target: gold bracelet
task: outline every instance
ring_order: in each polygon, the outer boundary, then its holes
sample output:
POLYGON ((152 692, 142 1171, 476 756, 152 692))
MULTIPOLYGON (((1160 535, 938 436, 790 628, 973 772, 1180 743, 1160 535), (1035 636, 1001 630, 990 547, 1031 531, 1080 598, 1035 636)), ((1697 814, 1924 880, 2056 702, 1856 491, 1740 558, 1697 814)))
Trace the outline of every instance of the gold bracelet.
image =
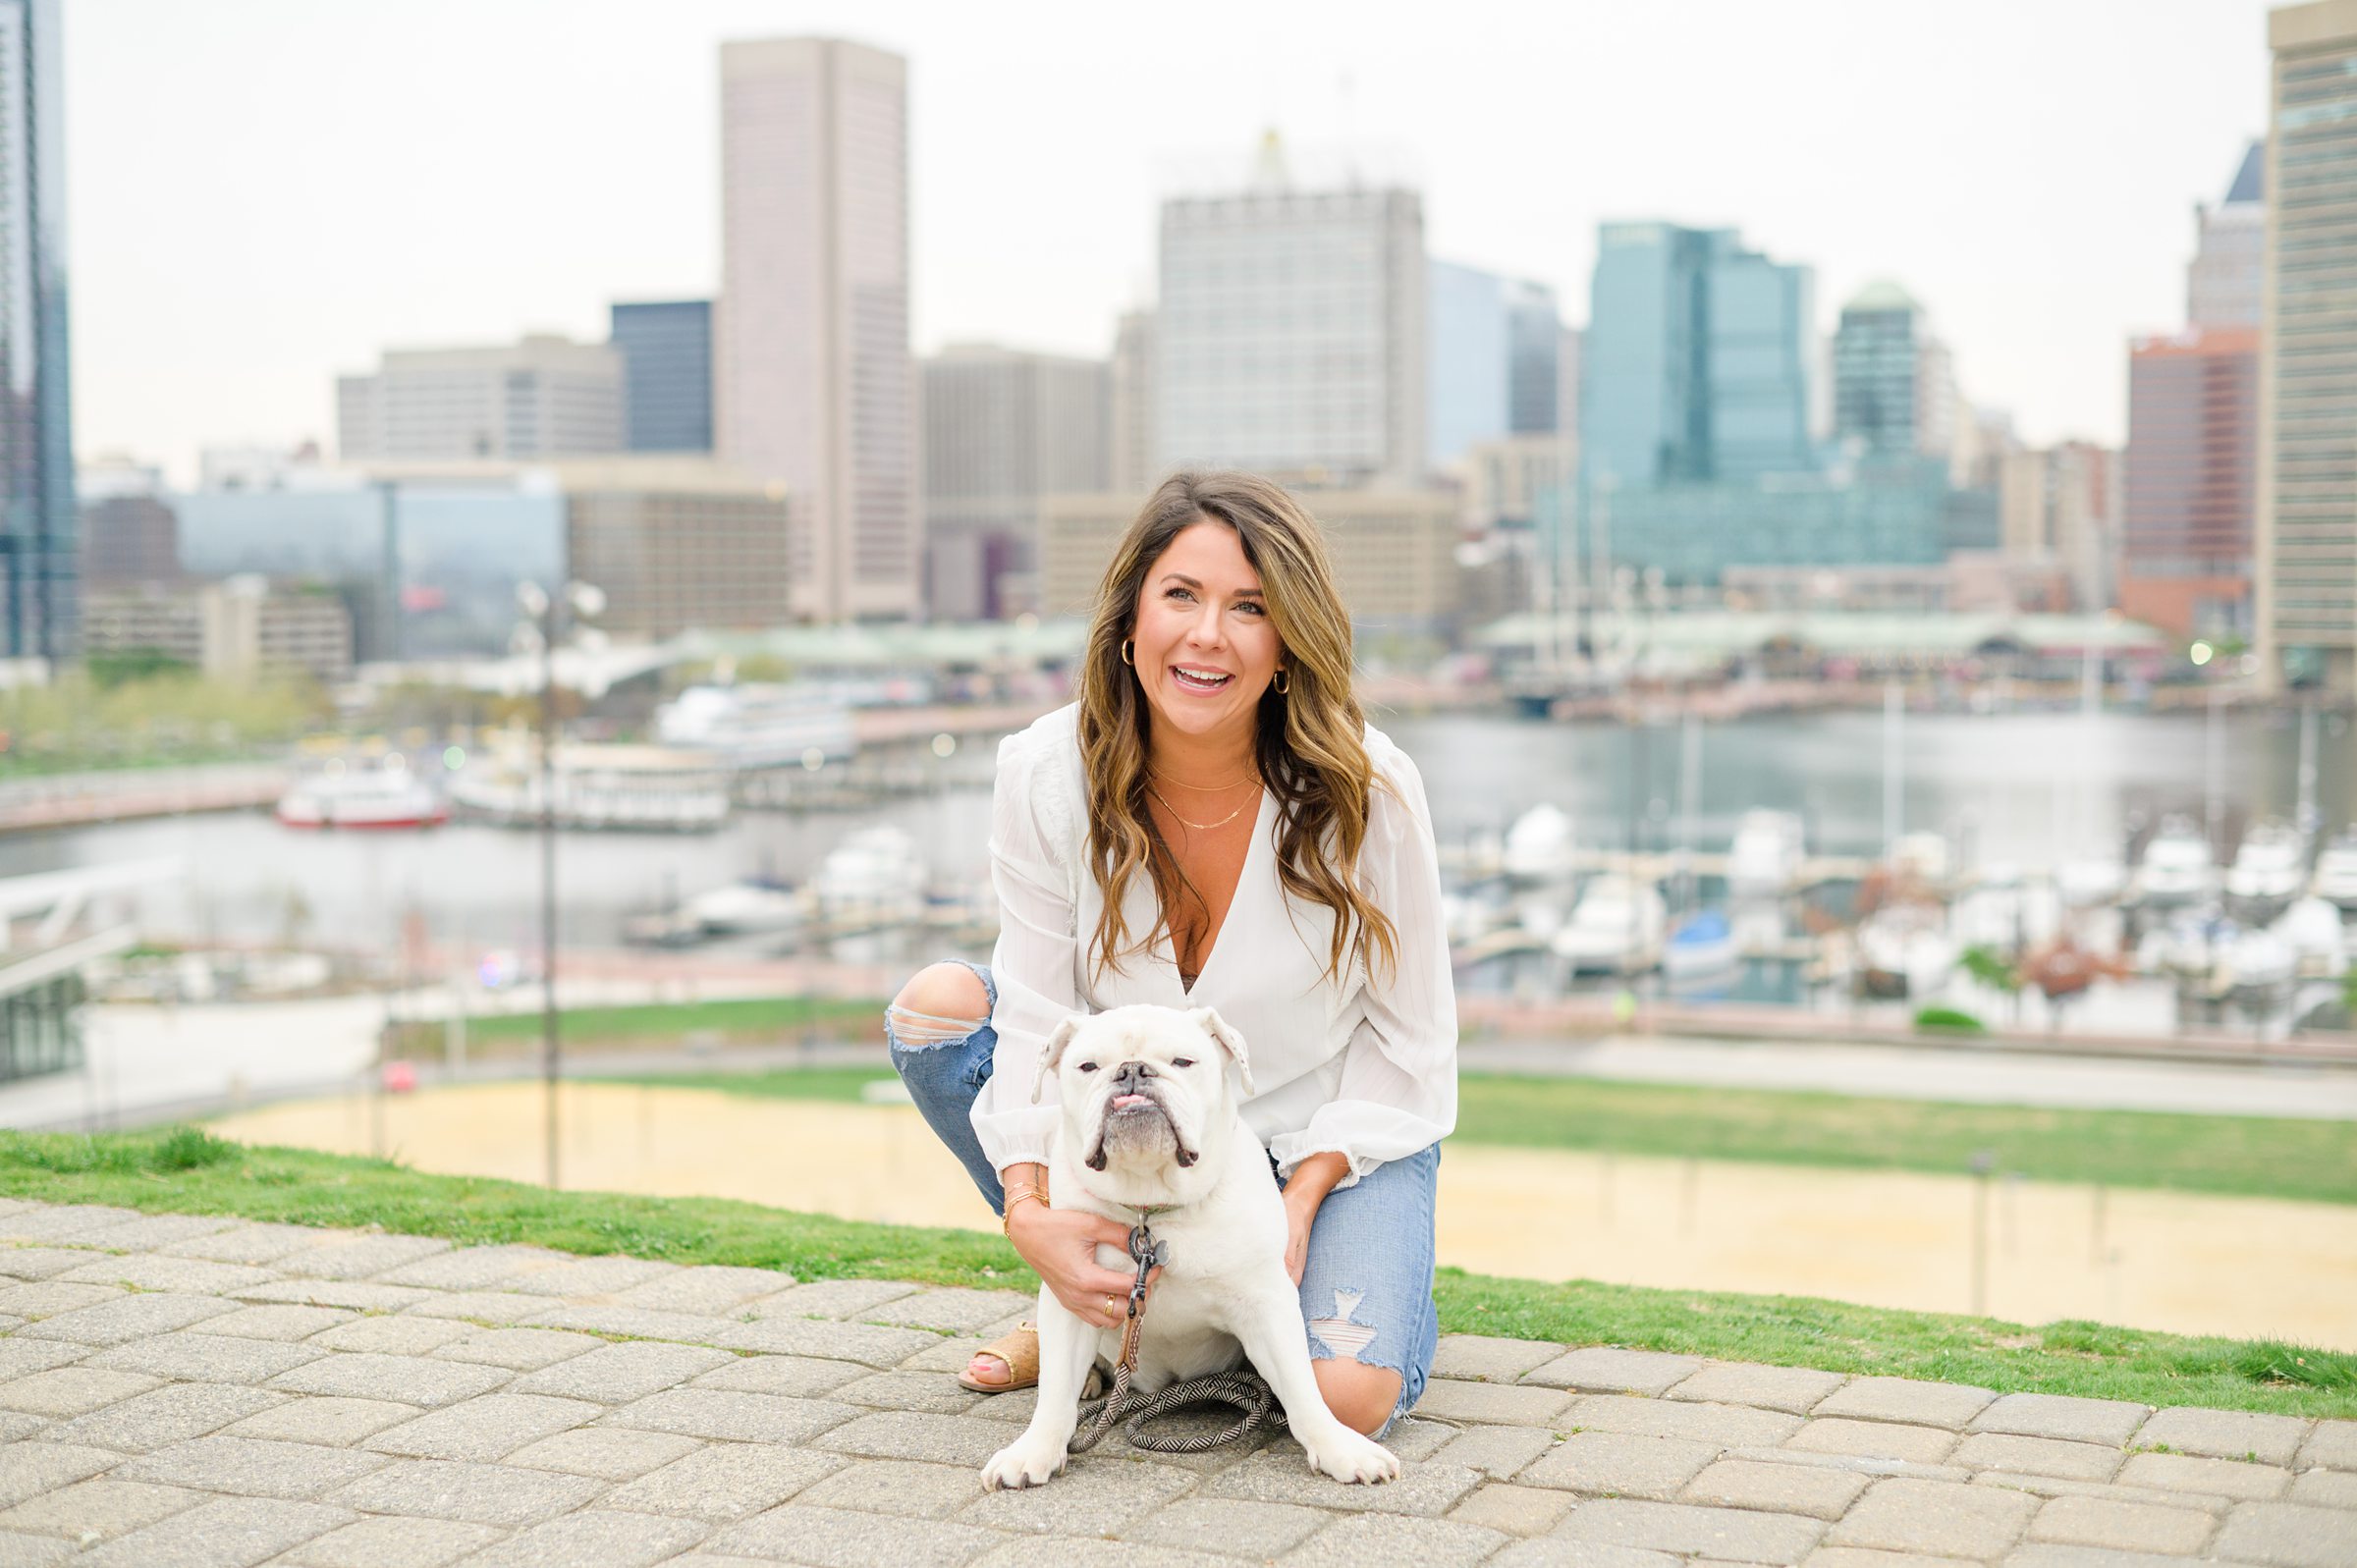
POLYGON ((1005 1234, 1012 1240, 1011 1224, 1012 1215, 1021 1202, 1035 1199, 1043 1208, 1052 1207, 1045 1192, 1036 1186, 1019 1187, 1006 1199, 1002 1211, 1002 1227, 1005 1234))

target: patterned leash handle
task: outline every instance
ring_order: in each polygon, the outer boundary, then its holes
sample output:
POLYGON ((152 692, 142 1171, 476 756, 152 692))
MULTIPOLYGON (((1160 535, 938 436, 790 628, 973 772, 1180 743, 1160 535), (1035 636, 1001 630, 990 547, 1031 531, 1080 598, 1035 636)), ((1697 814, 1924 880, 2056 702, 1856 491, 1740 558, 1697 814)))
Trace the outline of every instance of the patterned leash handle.
POLYGON ((1150 1271, 1168 1263, 1168 1244, 1155 1239, 1144 1219, 1129 1232, 1127 1250, 1137 1267, 1110 1393, 1095 1407, 1093 1424, 1070 1439, 1069 1451, 1077 1453, 1093 1447, 1117 1420, 1127 1417, 1124 1434, 1132 1445, 1150 1451, 1170 1453, 1204 1453, 1243 1438, 1266 1424, 1274 1432, 1288 1423, 1267 1382, 1250 1371, 1187 1379, 1130 1405, 1129 1384, 1135 1369, 1150 1271), (1217 1435, 1164 1438, 1144 1431, 1146 1421, 1200 1402, 1227 1404, 1244 1412, 1242 1419, 1217 1435))

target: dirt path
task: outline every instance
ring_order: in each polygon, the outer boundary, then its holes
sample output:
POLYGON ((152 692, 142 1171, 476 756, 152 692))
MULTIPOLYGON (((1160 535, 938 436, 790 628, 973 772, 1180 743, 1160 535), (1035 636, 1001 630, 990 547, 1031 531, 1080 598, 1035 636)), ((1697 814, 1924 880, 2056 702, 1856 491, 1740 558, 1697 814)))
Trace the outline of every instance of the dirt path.
MULTIPOLYGON (((1970 1311, 1976 1192, 1968 1178, 1449 1145, 1443 1162, 1440 1261, 1477 1271, 1543 1279, 1582 1277, 1667 1287, 1810 1295, 1925 1311, 1970 1311)), ((2175 1332, 2284 1337, 2357 1350, 2357 1207, 1998 1181, 1988 1187, 1987 1311, 2032 1325, 2076 1317, 2175 1332)), ((729 1197, 868 1220, 984 1227, 991 1217, 912 1108, 745 1098, 707 1091, 574 1083, 564 1091, 565 1184, 570 1188, 729 1197)), ((386 1100, 385 1148, 423 1171, 541 1178, 541 1092, 536 1085, 500 1083, 386 1100)), ((215 1130, 243 1140, 363 1154, 372 1148, 369 1104, 356 1097, 274 1107, 223 1119, 215 1130)))

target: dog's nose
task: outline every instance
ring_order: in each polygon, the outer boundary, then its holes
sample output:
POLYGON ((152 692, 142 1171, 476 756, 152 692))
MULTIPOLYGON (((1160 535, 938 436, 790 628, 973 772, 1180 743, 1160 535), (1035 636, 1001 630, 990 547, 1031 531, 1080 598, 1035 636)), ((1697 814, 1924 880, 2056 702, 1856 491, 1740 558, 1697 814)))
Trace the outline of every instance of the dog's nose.
POLYGON ((1156 1075, 1147 1062, 1133 1060, 1124 1062, 1115 1069, 1112 1081, 1124 1088, 1129 1088, 1156 1075))

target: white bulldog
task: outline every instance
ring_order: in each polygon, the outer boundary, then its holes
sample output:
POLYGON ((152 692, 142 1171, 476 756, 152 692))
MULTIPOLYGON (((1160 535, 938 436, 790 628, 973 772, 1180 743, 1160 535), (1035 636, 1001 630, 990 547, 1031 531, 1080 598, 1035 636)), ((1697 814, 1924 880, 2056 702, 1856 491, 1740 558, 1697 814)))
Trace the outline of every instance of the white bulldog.
MULTIPOLYGON (((1151 1232, 1170 1249, 1148 1306, 1131 1389, 1150 1394, 1176 1381, 1232 1371, 1246 1358, 1271 1384, 1313 1469, 1346 1483, 1384 1482, 1400 1474, 1397 1456, 1333 1416, 1315 1382, 1295 1285, 1285 1269, 1288 1221, 1264 1148, 1241 1119, 1228 1070, 1233 1065, 1246 1095, 1251 1086, 1245 1042, 1212 1010, 1133 1005, 1065 1021, 1046 1043, 1033 1092, 1035 1102, 1050 1072, 1057 1076, 1064 1113, 1049 1163, 1052 1202, 1134 1225, 1140 1209, 1151 1211, 1151 1232)), ((982 1467, 988 1488, 1041 1486, 1065 1467, 1089 1367, 1118 1360, 1122 1332, 1096 1328, 1071 1313, 1043 1284, 1039 1300, 1040 1371, 1036 1412, 1022 1434, 982 1467)), ((1135 1266, 1122 1249, 1099 1245, 1097 1259, 1105 1268, 1132 1273, 1135 1266)))

